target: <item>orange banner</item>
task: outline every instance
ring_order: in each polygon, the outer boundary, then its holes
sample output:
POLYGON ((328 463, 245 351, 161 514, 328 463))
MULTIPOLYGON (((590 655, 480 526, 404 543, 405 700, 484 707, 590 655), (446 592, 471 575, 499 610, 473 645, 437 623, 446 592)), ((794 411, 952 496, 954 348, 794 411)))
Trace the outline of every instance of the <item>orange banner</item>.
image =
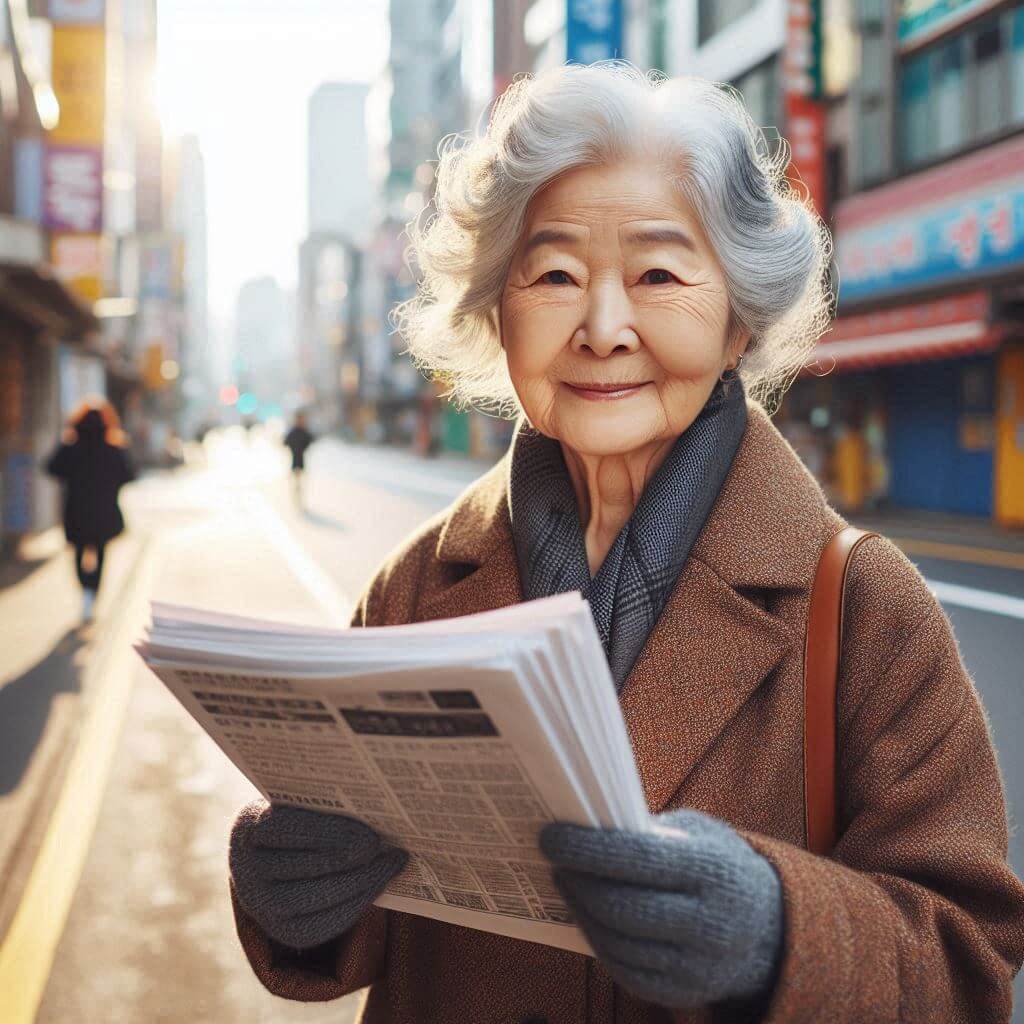
POLYGON ((58 25, 53 28, 52 45, 52 76, 54 89, 60 108, 59 122, 49 135, 52 142, 82 144, 101 144, 104 136, 105 94, 105 33, 103 27, 58 25))

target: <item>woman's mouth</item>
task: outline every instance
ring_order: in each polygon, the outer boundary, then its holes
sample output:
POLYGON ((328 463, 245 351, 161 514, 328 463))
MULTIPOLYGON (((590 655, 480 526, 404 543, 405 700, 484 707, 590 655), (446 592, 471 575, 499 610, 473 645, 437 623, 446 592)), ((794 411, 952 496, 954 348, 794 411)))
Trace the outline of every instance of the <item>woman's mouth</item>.
POLYGON ((651 382, 626 382, 604 383, 593 382, 581 383, 574 383, 564 382, 565 386, 574 394, 585 399, 595 401, 606 401, 620 399, 637 393, 651 382))

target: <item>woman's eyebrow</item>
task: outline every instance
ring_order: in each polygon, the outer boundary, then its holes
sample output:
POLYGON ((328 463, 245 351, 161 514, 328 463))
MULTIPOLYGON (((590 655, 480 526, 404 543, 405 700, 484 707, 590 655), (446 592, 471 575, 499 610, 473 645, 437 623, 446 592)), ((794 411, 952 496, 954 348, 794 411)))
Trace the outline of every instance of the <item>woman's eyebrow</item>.
POLYGON ((550 228, 537 230, 524 244, 522 254, 525 255, 537 247, 547 244, 571 244, 579 241, 578 236, 566 230, 550 228))
POLYGON ((696 245, 690 236, 680 229, 665 227, 663 228, 648 228, 631 231, 626 237, 629 242, 637 244, 676 244, 696 253, 696 245))

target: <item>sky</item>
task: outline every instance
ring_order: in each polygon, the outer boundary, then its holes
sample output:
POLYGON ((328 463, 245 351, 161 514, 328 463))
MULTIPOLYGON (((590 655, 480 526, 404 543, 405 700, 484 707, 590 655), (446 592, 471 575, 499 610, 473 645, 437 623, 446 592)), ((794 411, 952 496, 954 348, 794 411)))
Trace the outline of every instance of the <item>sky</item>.
POLYGON ((310 94, 324 81, 373 81, 381 71, 387 56, 387 0, 159 0, 158 95, 164 129, 173 134, 195 133, 199 137, 207 174, 209 291, 212 326, 221 337, 228 326, 239 286, 248 278, 271 273, 287 288, 295 285, 298 244, 306 232, 306 108, 310 94))

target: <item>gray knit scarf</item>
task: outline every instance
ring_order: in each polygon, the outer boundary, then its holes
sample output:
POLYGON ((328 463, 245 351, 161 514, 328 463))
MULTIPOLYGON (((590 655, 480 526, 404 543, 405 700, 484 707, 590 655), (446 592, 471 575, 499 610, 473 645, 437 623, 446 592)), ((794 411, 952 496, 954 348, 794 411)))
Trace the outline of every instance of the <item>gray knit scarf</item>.
POLYGON ((575 495, 559 443, 523 423, 512 442, 509 486, 509 511, 523 591, 527 600, 578 590, 588 600, 617 688, 621 690, 660 614, 728 473, 746 426, 746 402, 741 382, 719 383, 695 421, 678 439, 646 487, 637 506, 616 539, 595 577, 591 578, 575 495))

